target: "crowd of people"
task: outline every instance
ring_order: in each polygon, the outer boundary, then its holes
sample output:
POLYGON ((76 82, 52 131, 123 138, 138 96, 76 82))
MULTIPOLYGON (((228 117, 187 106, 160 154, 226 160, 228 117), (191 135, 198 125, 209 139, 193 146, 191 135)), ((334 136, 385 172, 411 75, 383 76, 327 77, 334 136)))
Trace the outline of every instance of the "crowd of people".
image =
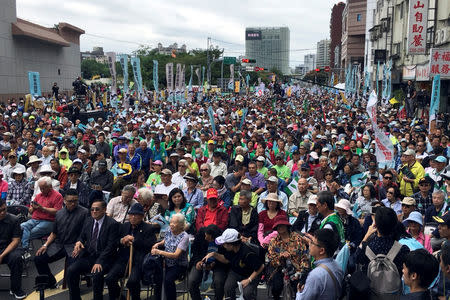
POLYGON ((415 119, 414 112, 402 118, 397 108, 387 105, 379 106, 377 113, 378 126, 395 146, 392 161, 377 162, 375 134, 365 109, 366 98, 345 105, 332 89, 272 83, 262 95, 210 95, 185 104, 145 97, 140 101, 130 95, 114 98, 114 106, 102 101, 103 88, 95 87, 98 101, 94 101, 103 115, 80 122, 84 108, 77 98, 60 95, 46 105, 13 99, 0 107, 0 168, 0 263, 7 263, 11 271, 11 294, 20 300, 27 296, 20 285, 24 262, 33 259, 39 274, 48 276, 46 288, 56 288, 58 284, 48 264, 64 258, 70 299, 80 300, 80 280, 90 274, 94 299, 102 299, 106 283, 110 299, 120 299, 122 291, 118 281, 127 276, 126 286, 133 299, 140 299, 141 283, 154 286, 154 298, 173 300, 177 297, 176 280, 186 280, 191 299, 200 300, 204 291, 211 287, 215 299, 235 299, 240 290, 244 299, 257 299, 258 285, 265 282, 273 299, 279 299, 289 290, 296 299, 419 299, 446 296, 450 291, 450 216, 449 121, 429 132, 427 116, 415 119), (42 240, 42 246, 33 249, 34 239, 42 240))

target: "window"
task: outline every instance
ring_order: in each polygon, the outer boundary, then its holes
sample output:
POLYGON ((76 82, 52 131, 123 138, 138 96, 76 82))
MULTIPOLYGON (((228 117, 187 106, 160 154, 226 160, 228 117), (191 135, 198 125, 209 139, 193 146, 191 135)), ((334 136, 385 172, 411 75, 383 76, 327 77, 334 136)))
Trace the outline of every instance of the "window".
POLYGON ((59 68, 58 71, 58 75, 61 75, 61 72, 59 68))
POLYGON ((361 14, 357 14, 357 19, 356 17, 358 23, 359 22, 360 22, 362 18, 362 15, 361 14))

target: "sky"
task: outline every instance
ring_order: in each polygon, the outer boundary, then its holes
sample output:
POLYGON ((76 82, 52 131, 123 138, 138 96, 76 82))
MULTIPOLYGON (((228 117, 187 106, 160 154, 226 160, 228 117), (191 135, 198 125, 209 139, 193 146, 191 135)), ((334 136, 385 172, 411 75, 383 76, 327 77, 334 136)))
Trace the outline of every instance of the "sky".
POLYGON ((322 39, 329 38, 329 24, 332 6, 340 0, 283 0, 279 1, 231 0, 224 1, 210 0, 127 0, 17 0, 17 17, 49 27, 60 22, 66 22, 85 30, 86 34, 82 35, 80 43, 81 51, 90 51, 95 46, 102 46, 105 52, 130 53, 143 45, 155 48, 160 41, 165 47, 175 42, 180 46, 185 43, 188 49, 207 48, 207 37, 211 37, 213 45, 224 49, 226 56, 239 56, 245 54, 245 27, 269 27, 288 26, 290 30, 290 67, 302 64, 304 55, 310 53, 315 53, 316 43, 322 39))

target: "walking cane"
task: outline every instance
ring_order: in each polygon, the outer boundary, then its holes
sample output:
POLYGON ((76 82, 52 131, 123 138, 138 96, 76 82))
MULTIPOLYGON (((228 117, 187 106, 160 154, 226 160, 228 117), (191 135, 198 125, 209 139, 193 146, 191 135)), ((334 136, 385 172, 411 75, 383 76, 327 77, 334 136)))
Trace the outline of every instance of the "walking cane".
MULTIPOLYGON (((132 268, 133 254, 133 244, 131 244, 130 249, 129 263, 128 272, 128 281, 131 275, 132 268)), ((127 292, 127 298, 125 299, 130 300, 130 291, 128 287, 127 292)))

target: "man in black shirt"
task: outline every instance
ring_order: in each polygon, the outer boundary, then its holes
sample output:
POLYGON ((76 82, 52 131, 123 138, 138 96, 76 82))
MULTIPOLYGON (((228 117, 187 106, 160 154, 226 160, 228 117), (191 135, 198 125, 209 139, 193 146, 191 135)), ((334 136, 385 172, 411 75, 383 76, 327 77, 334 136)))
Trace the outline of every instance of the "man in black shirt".
POLYGON ((59 100, 59 87, 58 87, 56 82, 55 82, 52 88, 52 96, 55 97, 56 100, 59 100))
POLYGON ((224 255, 217 252, 210 253, 202 260, 206 263, 209 257, 213 257, 221 263, 229 264, 231 269, 224 283, 225 297, 227 299, 236 299, 236 288, 239 281, 242 285, 245 299, 256 299, 257 291, 260 275, 264 268, 264 262, 250 245, 242 242, 238 231, 234 229, 226 229, 220 237, 216 238, 216 244, 223 245, 223 246, 227 252, 224 255))
POLYGON ((75 243, 77 240, 88 214, 88 209, 78 205, 78 192, 74 189, 70 189, 65 193, 65 197, 64 201, 65 205, 56 215, 53 230, 46 242, 36 253, 34 261, 39 274, 42 275, 48 275, 49 279, 47 286, 47 288, 56 288, 56 280, 50 271, 49 264, 58 260, 64 257, 67 259, 67 265, 69 265, 73 262, 74 258, 71 257, 75 243))
POLYGON ((23 267, 22 250, 19 246, 22 233, 18 219, 13 215, 7 213, 7 207, 5 202, 0 202, 0 264, 7 264, 11 272, 11 287, 10 294, 14 296, 17 299, 22 299, 26 297, 26 293, 21 289, 23 267))
POLYGON ((144 261, 145 255, 150 252, 156 241, 155 229, 149 224, 144 221, 144 211, 143 206, 139 203, 135 203, 130 209, 128 213, 129 217, 129 221, 121 225, 120 232, 120 244, 118 258, 107 275, 105 281, 108 287, 110 300, 119 298, 120 290, 118 283, 119 279, 123 277, 126 271, 130 253, 130 246, 133 245, 133 257, 131 274, 128 279, 127 286, 131 293, 132 299, 139 299, 140 291, 140 283, 142 276, 141 267, 144 261))

